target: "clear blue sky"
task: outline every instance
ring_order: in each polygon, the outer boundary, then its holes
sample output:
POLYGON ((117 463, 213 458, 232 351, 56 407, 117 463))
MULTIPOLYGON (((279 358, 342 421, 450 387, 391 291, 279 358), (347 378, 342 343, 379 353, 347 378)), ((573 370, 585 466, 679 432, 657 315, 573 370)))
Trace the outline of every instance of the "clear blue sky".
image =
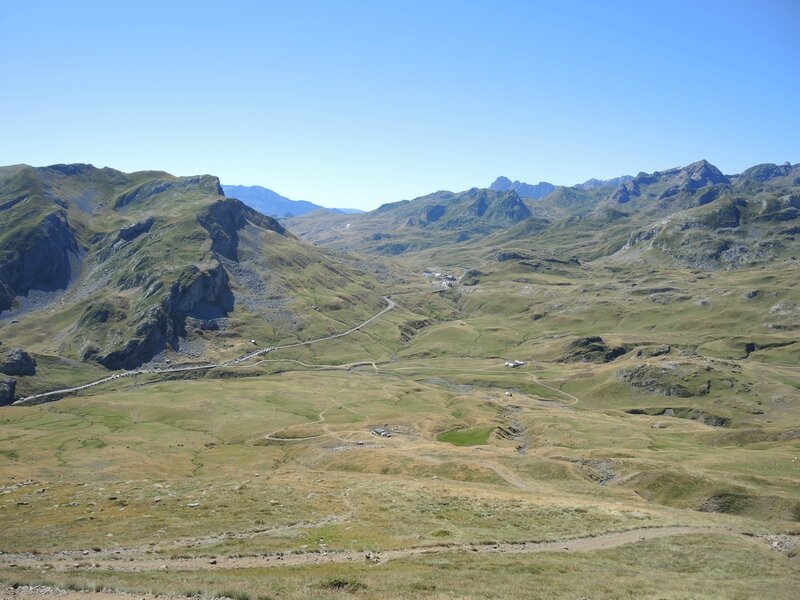
POLYGON ((159 169, 182 175, 213 173, 229 184, 264 185, 294 199, 307 199, 324 205, 367 208, 441 189, 460 190, 489 184, 498 174, 534 183, 543 180, 564 184, 667 168, 706 158, 730 174, 760 162, 800 162, 800 3, 795 0, 586 2, 555 1, 249 2, 8 1, 0 12, 0 164, 82 162, 124 170, 159 169))

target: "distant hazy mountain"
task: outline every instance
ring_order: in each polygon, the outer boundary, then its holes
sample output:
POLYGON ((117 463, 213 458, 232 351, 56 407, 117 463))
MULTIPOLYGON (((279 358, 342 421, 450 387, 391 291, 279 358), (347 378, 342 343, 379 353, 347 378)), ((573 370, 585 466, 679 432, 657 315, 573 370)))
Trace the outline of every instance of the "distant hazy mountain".
POLYGON ((357 209, 329 209, 308 201, 300 200, 293 200, 285 197, 272 190, 258 186, 223 185, 223 189, 227 197, 236 198, 265 215, 281 217, 298 216, 320 209, 346 214, 354 214, 364 212, 357 209))
POLYGON ((606 180, 599 180, 594 178, 590 179, 583 183, 573 186, 580 189, 589 189, 607 187, 618 187, 632 180, 634 176, 627 175, 622 176, 606 180))
MULTIPOLYGON (((515 190, 520 197, 532 199, 540 199, 556 190, 556 186, 548 182, 540 182, 534 185, 516 180, 512 181, 506 177, 500 175, 491 185, 489 189, 500 191, 515 190)), ((607 187, 611 187, 616 188, 633 179, 632 176, 627 175, 607 180, 601 180, 593 178, 581 184, 572 186, 579 189, 591 189, 607 187)))
POLYGON ((500 176, 492 183, 489 189, 496 191, 507 191, 514 190, 521 198, 539 199, 553 192, 557 187, 548 182, 540 182, 534 185, 518 181, 512 181, 506 177, 500 176))

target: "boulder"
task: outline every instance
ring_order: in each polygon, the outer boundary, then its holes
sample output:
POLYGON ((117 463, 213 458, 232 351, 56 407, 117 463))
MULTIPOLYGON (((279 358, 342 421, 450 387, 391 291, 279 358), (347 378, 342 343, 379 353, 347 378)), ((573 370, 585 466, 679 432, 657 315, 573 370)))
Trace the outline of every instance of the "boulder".
POLYGON ((638 358, 647 358, 660 356, 665 355, 670 353, 671 349, 670 345, 659 345, 657 346, 648 346, 637 349, 635 356, 638 358))
POLYGON ((0 355, 0 373, 13 376, 32 376, 36 374, 36 361, 27 353, 20 348, 16 347, 12 347, 5 352, 4 355, 0 355))

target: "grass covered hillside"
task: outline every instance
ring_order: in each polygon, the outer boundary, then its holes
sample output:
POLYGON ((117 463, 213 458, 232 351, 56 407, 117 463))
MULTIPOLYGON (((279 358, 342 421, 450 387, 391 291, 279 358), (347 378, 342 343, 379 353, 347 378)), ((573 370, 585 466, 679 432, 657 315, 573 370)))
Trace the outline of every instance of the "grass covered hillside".
POLYGON ((18 392, 36 389, 60 378, 58 361, 79 361, 112 369, 133 368, 156 359, 208 359, 242 354, 252 338, 265 346, 271 341, 303 338, 339 330, 361 317, 367 318, 383 303, 376 279, 342 258, 302 243, 277 222, 224 195, 216 177, 177 177, 157 172, 126 173, 84 165, 57 165, 43 168, 13 167, 0 171, 0 216, 5 225, 0 233, 0 327, 4 346, 19 346, 39 357, 40 373, 36 378, 19 380, 18 392))
POLYGON ((396 255, 415 250, 442 246, 488 234, 503 229, 531 217, 531 211, 513 190, 499 191, 475 188, 461 193, 442 191, 412 200, 385 204, 370 213, 354 215, 335 215, 328 213, 314 213, 285 221, 287 225, 298 232, 301 237, 322 245, 351 250, 356 250, 386 255, 396 255))

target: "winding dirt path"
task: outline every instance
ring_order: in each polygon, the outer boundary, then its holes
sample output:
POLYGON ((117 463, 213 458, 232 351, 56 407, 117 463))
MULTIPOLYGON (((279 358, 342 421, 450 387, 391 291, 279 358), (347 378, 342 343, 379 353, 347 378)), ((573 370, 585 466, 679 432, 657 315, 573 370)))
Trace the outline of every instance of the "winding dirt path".
POLYGON ((343 409, 369 420, 368 416, 353 409, 348 406, 349 403, 333 403, 319 413, 317 421, 309 422, 304 422, 288 426, 259 437, 259 439, 265 439, 273 441, 286 442, 306 441, 329 436, 335 437, 341 441, 345 441, 337 434, 346 433, 354 433, 345 431, 339 432, 333 432, 325 427, 325 433, 302 437, 283 437, 276 435, 280 432, 285 432, 295 428, 322 423, 326 422, 325 414, 333 408, 338 408, 343 409))
POLYGON ((477 544, 471 543, 423 546, 374 552, 350 551, 282 552, 256 556, 177 558, 132 557, 123 553, 118 557, 105 557, 87 556, 77 559, 72 553, 43 555, 19 554, 0 554, 0 564, 4 567, 15 567, 38 568, 47 562, 55 571, 105 571, 140 572, 160 570, 191 571, 201 570, 254 568, 364 562, 381 562, 453 552, 498 553, 589 552, 608 549, 649 540, 686 535, 719 535, 732 536, 758 543, 762 543, 759 539, 734 530, 721 528, 677 526, 666 526, 607 533, 589 537, 572 538, 545 542, 534 541, 511 543, 477 544))
POLYGON ((559 389, 544 383, 537 377, 535 373, 529 373, 532 380, 538 385, 545 388, 558 393, 565 396, 572 401, 568 403, 562 402, 565 406, 572 406, 580 402, 579 398, 562 390, 559 389))

